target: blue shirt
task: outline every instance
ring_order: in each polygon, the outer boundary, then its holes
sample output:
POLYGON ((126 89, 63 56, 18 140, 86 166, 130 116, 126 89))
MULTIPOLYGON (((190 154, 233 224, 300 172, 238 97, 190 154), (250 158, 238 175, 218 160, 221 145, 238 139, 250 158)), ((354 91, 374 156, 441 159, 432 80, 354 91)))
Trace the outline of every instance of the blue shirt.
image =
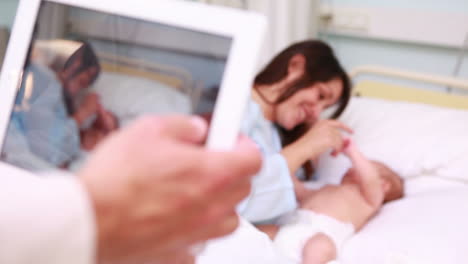
MULTIPOLYGON (((78 155, 80 151, 80 146, 79 129, 75 121, 68 116, 63 96, 62 86, 56 78, 54 73, 47 68, 43 66, 32 63, 26 68, 21 87, 16 98, 15 105, 10 122, 10 126, 22 133, 27 142, 30 152, 39 158, 55 166, 60 166, 72 160, 74 156, 78 155)), ((12 140, 9 134, 6 140, 12 140)), ((6 154, 8 157, 8 149, 6 154)))
POLYGON ((250 194, 238 207, 239 214, 251 222, 256 223, 264 223, 270 221, 283 214, 296 209, 297 203, 292 180, 287 162, 281 153, 282 147, 278 130, 273 123, 266 119, 263 114, 259 105, 251 101, 248 106, 246 118, 242 127, 242 132, 251 138, 258 146, 261 151, 263 158, 262 168, 258 174, 253 178, 252 185, 252 190, 250 194))

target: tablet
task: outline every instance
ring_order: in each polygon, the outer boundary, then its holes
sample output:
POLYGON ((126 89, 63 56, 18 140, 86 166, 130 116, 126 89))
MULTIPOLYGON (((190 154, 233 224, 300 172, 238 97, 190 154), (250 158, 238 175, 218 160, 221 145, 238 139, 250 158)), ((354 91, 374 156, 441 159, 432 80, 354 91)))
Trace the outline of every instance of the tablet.
POLYGON ((249 97, 257 59, 266 27, 265 19, 260 15, 243 11, 184 1, 166 0, 152 1, 140 0, 124 1, 102 0, 29 0, 20 2, 0 77, 0 120, 1 158, 0 170, 11 165, 36 172, 58 168, 77 170, 89 153, 112 132, 122 128, 139 116, 150 114, 164 115, 176 113, 201 115, 211 121, 206 147, 223 150, 232 147, 238 135, 246 103, 249 97))

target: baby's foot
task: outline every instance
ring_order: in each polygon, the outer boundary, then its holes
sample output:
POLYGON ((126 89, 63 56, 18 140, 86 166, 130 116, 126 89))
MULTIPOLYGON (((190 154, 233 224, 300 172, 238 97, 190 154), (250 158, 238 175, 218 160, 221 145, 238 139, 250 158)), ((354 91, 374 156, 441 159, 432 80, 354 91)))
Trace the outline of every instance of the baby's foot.
POLYGON ((331 238, 326 235, 322 233, 318 233, 309 239, 306 243, 303 249, 303 260, 302 264, 325 264, 335 259, 337 254, 335 245, 331 238))

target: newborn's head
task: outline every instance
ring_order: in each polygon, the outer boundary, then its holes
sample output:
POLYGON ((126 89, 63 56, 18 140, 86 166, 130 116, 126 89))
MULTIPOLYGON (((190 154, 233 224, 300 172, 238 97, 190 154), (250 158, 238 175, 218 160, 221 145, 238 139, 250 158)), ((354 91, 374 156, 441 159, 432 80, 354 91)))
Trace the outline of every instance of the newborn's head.
MULTIPOLYGON (((402 198, 404 194, 404 183, 401 177, 395 172, 380 162, 367 160, 362 160, 368 165, 364 166, 365 170, 361 169, 361 173, 377 173, 381 181, 381 189, 384 194, 384 203, 387 202, 402 198), (373 167, 369 167, 370 164, 373 167)), ((359 179, 358 170, 352 166, 345 174, 342 179, 342 184, 358 184, 359 179)))
POLYGON ((382 181, 382 188, 385 194, 384 203, 387 202, 402 198, 404 195, 404 183, 402 178, 395 172, 383 164, 376 161, 372 161, 372 164, 377 168, 380 177, 382 181))

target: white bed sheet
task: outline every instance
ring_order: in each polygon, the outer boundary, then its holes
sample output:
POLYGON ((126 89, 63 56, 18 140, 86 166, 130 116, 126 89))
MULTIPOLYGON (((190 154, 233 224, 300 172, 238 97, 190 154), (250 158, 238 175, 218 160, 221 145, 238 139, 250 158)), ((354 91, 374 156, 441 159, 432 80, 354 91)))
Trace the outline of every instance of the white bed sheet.
MULTIPOLYGON (((345 243, 339 263, 344 264, 455 264, 468 263, 468 206, 468 184, 430 176, 422 176, 407 181, 407 196, 402 200, 385 205, 378 215, 373 219, 358 233, 345 243)), ((264 235, 244 221, 234 234, 225 238, 212 241, 198 259, 196 264, 254 264, 287 264, 292 263, 279 256, 270 240, 264 235)))
POLYGON ((429 176, 424 176, 418 178, 407 180, 406 185, 407 196, 401 200, 385 205, 377 216, 373 219, 358 233, 346 243, 340 263, 345 264, 374 264, 378 263, 387 264, 408 264, 419 263, 428 264, 445 263, 449 264, 468 263, 468 184, 429 176))
MULTIPOLYGON (((352 237, 344 246, 339 264, 457 264, 468 263, 468 111, 453 110, 423 105, 364 98, 353 98, 349 107, 341 119, 355 130, 353 139, 368 157, 383 161, 405 177, 405 198, 385 205, 379 213, 359 232, 352 237)), ((225 263, 224 259, 229 258, 228 263, 267 263, 248 260, 249 252, 255 256, 260 252, 271 254, 272 243, 257 243, 255 232, 243 229, 251 235, 240 236, 239 234, 230 237, 228 250, 207 252, 213 255, 209 262, 199 263, 204 264, 225 263), (237 259, 233 252, 242 252, 242 259, 237 259)), ((332 158, 328 155, 323 155, 320 160, 317 176, 320 182, 310 183, 311 188, 317 188, 326 183, 338 183, 350 164, 345 157, 332 158)), ((218 240, 218 247, 222 247, 224 242, 218 240)))
MULTIPOLYGON (((405 179, 405 198, 388 204, 358 233, 349 240, 342 253, 341 264, 398 264, 421 263, 427 264, 438 263, 468 263, 468 187, 468 111, 448 109, 426 105, 366 98, 353 98, 349 106, 340 119, 356 131, 351 137, 369 158, 379 160, 393 168, 405 179)), ((318 183, 310 184, 315 188, 325 183, 338 183, 345 172, 351 165, 348 159, 342 156, 333 158, 328 155, 321 155, 317 173, 318 183)))

